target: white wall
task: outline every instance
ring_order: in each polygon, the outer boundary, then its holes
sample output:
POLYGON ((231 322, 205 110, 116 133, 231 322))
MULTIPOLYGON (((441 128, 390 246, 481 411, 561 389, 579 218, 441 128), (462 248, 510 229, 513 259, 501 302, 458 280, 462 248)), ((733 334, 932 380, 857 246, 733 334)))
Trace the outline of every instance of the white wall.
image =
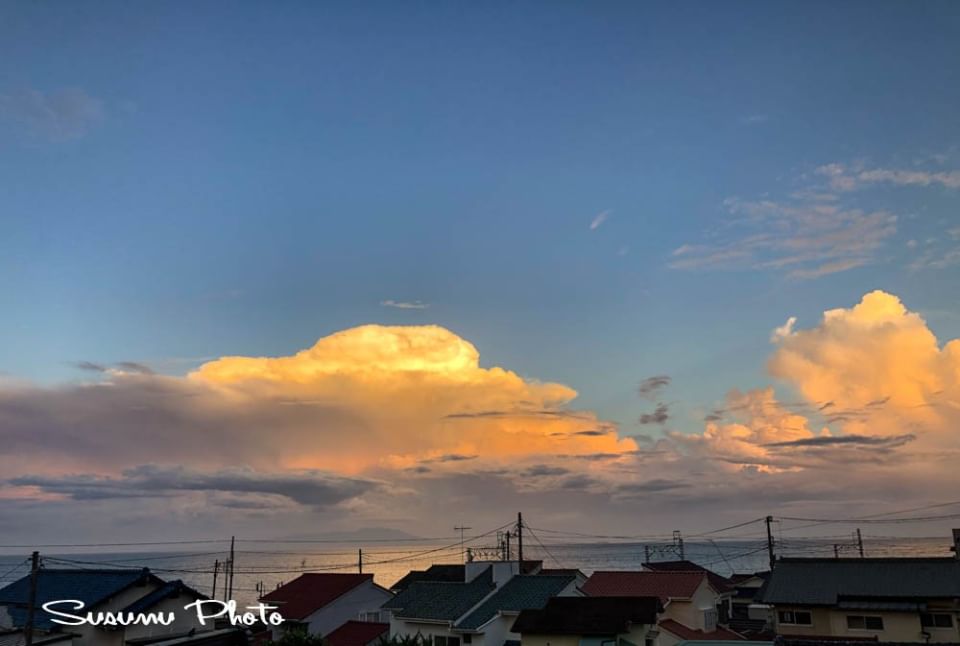
MULTIPOLYGON (((362 612, 379 611, 381 606, 394 595, 370 581, 365 582, 339 597, 326 606, 316 611, 302 621, 307 624, 307 629, 310 634, 325 636, 349 620, 358 620, 362 612)), ((273 638, 278 639, 282 636, 286 623, 272 629, 273 638)))

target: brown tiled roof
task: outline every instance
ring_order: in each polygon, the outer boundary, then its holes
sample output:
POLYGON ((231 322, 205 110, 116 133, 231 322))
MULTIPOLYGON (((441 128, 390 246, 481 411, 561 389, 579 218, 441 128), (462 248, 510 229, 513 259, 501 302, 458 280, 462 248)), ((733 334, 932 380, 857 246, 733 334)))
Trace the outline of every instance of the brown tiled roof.
POLYGON ((303 619, 358 586, 373 579, 373 574, 315 573, 306 573, 262 597, 262 601, 277 605, 280 613, 286 620, 298 620, 303 619))
POLYGON ((326 636, 327 646, 365 646, 389 631, 389 623, 364 622, 349 620, 326 636))
POLYGON ((672 619, 664 619, 659 622, 659 627, 684 640, 692 641, 719 640, 723 641, 736 640, 743 640, 744 638, 737 633, 719 626, 714 631, 708 632, 701 630, 688 627, 672 619))

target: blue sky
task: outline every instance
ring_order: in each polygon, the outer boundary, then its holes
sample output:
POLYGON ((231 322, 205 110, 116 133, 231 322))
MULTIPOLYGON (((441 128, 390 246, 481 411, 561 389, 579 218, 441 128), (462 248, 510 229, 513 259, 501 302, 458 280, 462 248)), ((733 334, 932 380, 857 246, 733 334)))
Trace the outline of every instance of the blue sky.
POLYGON ((672 375, 679 430, 698 431, 698 416, 732 388, 765 385, 770 331, 793 315, 807 328, 827 309, 850 306, 873 288, 889 291, 923 314, 941 341, 960 336, 959 269, 950 230, 960 225, 953 175, 960 166, 960 6, 953 2, 513 3, 100 3, 6 3, 0 10, 0 323, 0 368, 9 375, 49 384, 85 378, 72 363, 138 361, 177 375, 214 356, 291 354, 330 333, 364 323, 444 325, 480 348, 482 365, 503 365, 525 376, 569 384, 581 393, 577 403, 625 425, 650 407, 634 395, 638 381, 655 373, 672 375), (871 178, 830 194, 843 213, 887 213, 894 221, 864 225, 870 245, 826 250, 822 258, 780 268, 782 247, 743 251, 746 235, 804 236, 804 230, 733 223, 737 203, 815 204, 800 192, 831 192, 829 164, 842 165, 844 176, 873 171, 922 173, 918 180, 871 178), (733 261, 676 266, 675 251, 689 245, 700 258, 737 243, 733 261), (426 309, 397 309, 382 302, 422 302, 426 309), (828 265, 852 258, 854 267, 833 271, 828 265))

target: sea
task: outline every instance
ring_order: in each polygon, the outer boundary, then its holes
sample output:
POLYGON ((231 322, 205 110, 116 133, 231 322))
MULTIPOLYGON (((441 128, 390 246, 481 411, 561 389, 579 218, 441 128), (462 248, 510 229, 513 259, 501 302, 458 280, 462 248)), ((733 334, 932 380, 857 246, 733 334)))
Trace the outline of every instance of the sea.
MULTIPOLYGON (((235 544, 232 596, 241 606, 255 603, 258 597, 306 572, 356 572, 373 573, 375 582, 387 588, 412 570, 424 569, 435 563, 461 563, 466 557, 467 546, 477 561, 502 556, 502 548, 445 542, 397 541, 359 545, 355 542, 332 543, 292 542, 246 542, 239 540, 235 544)), ((578 568, 588 575, 595 570, 639 570, 646 559, 660 561, 686 558, 724 575, 769 569, 768 547, 765 539, 700 541, 652 543, 624 542, 530 541, 529 537, 524 547, 524 560, 543 560, 545 568, 578 568)), ((213 546, 197 545, 175 551, 134 551, 121 547, 101 550, 53 548, 41 551, 41 567, 90 569, 107 568, 147 568, 164 580, 179 579, 210 597, 226 599, 225 585, 229 546, 219 543, 213 546)), ((905 538, 901 537, 865 537, 862 542, 865 557, 952 556, 948 537, 905 538)), ((853 535, 829 539, 777 538, 774 545, 777 556, 859 557, 860 549, 853 535)), ((0 554, 0 588, 29 574, 29 553, 0 554)), ((517 559, 516 545, 511 546, 510 558, 517 559)))

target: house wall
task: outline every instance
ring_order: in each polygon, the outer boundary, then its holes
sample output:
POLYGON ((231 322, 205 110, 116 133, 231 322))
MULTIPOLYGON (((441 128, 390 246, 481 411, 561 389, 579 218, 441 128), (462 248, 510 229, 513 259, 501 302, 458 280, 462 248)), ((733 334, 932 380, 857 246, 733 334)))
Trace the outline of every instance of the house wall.
POLYGON ((707 583, 705 579, 696 590, 691 600, 671 600, 666 606, 661 618, 666 619, 672 619, 692 629, 706 630, 704 610, 716 609, 717 603, 719 597, 707 583))
MULTIPOLYGON (((111 630, 106 630, 100 627, 88 625, 80 626, 60 626, 64 632, 70 632, 76 635, 71 646, 123 646, 125 629, 111 630)), ((144 585, 134 585, 95 607, 92 612, 118 612, 132 603, 157 589, 159 585, 154 582, 149 582, 144 585)), ((69 610, 74 614, 84 614, 90 609, 86 608, 80 611, 69 610)))
MULTIPOLYGON (((471 646, 483 646, 476 638, 481 637, 480 641, 490 646, 501 646, 505 640, 521 640, 521 635, 511 632, 512 626, 520 612, 513 612, 506 615, 499 615, 487 624, 481 627, 483 635, 473 635, 471 646)), ((574 580, 555 596, 561 597, 583 596, 575 582, 574 580)))
MULTIPOLYGON (((841 637, 871 638, 875 637, 881 641, 922 642, 927 641, 922 632, 926 630, 930 634, 930 643, 955 642, 960 641, 959 615, 954 614, 953 628, 929 628, 925 629, 921 626, 919 613, 863 610, 844 610, 829 608, 809 608, 785 606, 777 606, 774 613, 775 630, 778 634, 791 635, 815 635, 841 637), (864 630, 852 630, 847 627, 847 615, 866 615, 883 617, 884 629, 880 631, 864 630), (801 626, 789 624, 779 624, 779 613, 783 610, 798 610, 811 612, 813 626, 801 626)), ((931 611, 937 612, 935 604, 931 604, 931 611)))
MULTIPOLYGON (((370 581, 366 581, 305 618, 302 623, 306 624, 308 632, 316 635, 325 636, 350 619, 359 619, 360 613, 378 611, 385 602, 392 598, 393 594, 370 581)), ((279 639, 282 635, 286 625, 282 624, 272 629, 273 639, 279 639)))
POLYGON ((191 630, 198 632, 210 631, 215 628, 213 620, 208 620, 204 626, 197 618, 196 610, 184 610, 184 606, 196 601, 193 596, 183 595, 176 598, 168 599, 151 608, 149 612, 173 612, 176 620, 169 626, 158 625, 142 626, 138 625, 127 627, 125 631, 125 639, 134 639, 144 637, 186 633, 191 630))

